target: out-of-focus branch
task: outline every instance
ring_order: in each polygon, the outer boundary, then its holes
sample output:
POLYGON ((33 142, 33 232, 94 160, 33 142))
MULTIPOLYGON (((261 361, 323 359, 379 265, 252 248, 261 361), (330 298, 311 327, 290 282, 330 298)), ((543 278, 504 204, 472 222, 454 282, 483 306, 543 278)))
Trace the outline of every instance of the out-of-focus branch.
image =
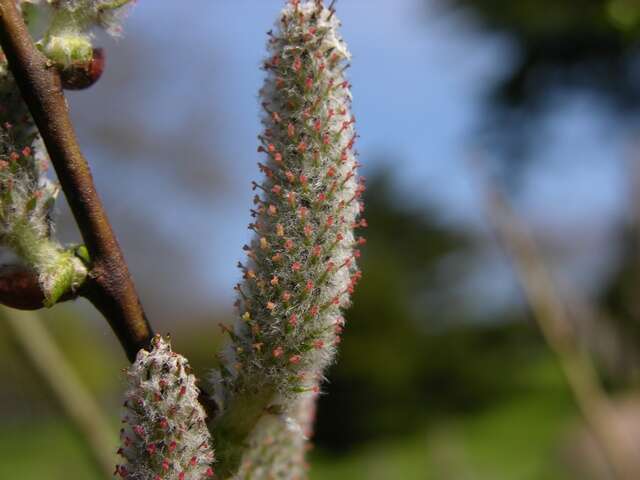
POLYGON ((29 312, 18 312, 14 310, 3 308, 0 313, 9 328, 13 338, 24 358, 25 362, 38 376, 51 392, 59 406, 84 441, 88 452, 96 468, 104 478, 111 478, 116 459, 115 453, 116 437, 108 420, 97 403, 81 382, 36 314, 29 312))
POLYGON ((486 199, 487 214, 498 241, 510 259, 535 319, 547 344, 556 357, 577 404, 608 462, 611 469, 618 480, 633 480, 638 478, 637 465, 633 458, 630 440, 624 437, 624 432, 617 430, 611 421, 615 414, 614 407, 601 385, 595 368, 587 354, 581 349, 564 304, 534 240, 524 225, 510 207, 499 189, 483 178, 483 193, 486 199))
POLYGON ((15 5, 15 0, 0 0, 0 43, 8 61, 9 66, 43 139, 61 185, 90 255, 91 267, 89 278, 79 293, 90 300, 107 319, 123 346, 130 360, 134 359, 138 350, 148 346, 153 335, 142 308, 123 255, 96 190, 88 164, 80 150, 68 112, 65 98, 62 91, 59 74, 35 47, 24 22, 15 5))

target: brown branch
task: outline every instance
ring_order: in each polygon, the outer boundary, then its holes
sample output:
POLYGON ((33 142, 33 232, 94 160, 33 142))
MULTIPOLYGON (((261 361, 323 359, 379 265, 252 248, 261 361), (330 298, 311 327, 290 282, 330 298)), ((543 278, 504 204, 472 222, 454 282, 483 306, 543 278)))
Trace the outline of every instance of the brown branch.
POLYGON ((138 350, 147 346, 153 335, 141 305, 122 253, 95 188, 88 164, 80 150, 70 118, 57 71, 35 47, 25 24, 15 5, 15 0, 0 0, 0 44, 7 58, 9 66, 43 139, 61 185, 90 255, 92 263, 90 277, 81 290, 80 294, 90 300, 105 317, 118 337, 130 360, 134 359, 138 350))

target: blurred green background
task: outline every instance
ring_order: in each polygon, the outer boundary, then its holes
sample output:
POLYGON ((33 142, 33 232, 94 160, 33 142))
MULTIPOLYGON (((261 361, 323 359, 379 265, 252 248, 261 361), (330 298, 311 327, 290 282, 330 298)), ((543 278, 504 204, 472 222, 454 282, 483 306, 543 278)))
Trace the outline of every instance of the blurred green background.
MULTIPOLYGON (((361 160, 367 177, 366 212, 369 227, 361 264, 364 275, 349 312, 338 362, 330 371, 320 399, 311 463, 311 479, 426 480, 535 480, 610 479, 557 362, 544 342, 509 265, 494 238, 469 158, 482 151, 482 168, 501 186, 522 220, 530 225, 563 295, 578 295, 598 316, 574 315, 580 344, 591 357, 620 417, 640 442, 640 404, 636 399, 640 361, 640 208, 640 171, 637 135, 640 106, 640 6, 633 0, 341 0, 337 6, 353 56, 354 107, 359 123, 361 160)), ((197 372, 205 373, 222 341, 217 323, 232 320, 232 286, 239 275, 232 269, 249 234, 250 180, 256 176, 257 95, 265 34, 281 5, 279 0, 210 1, 138 2, 119 42, 103 38, 109 61, 105 77, 93 90, 69 95, 78 132, 155 329, 172 334, 175 349, 188 357, 197 372)), ((0 323, 0 479, 98 479, 85 446, 29 364, 5 321, 0 323)), ((126 361, 106 323, 82 301, 41 313, 42 320, 111 421, 115 440, 126 361)), ((68 241, 79 238, 65 205, 61 205, 59 232, 68 241)))

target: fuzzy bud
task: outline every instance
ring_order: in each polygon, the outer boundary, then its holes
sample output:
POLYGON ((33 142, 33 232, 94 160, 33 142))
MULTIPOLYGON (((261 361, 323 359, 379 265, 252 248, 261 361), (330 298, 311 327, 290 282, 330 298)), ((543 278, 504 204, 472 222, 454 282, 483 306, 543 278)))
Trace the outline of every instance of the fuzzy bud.
POLYGON ((172 351, 169 343, 158 335, 153 339, 151 352, 141 350, 127 372, 128 386, 125 396, 123 420, 124 426, 121 432, 122 445, 118 452, 126 461, 116 467, 116 472, 120 477, 132 480, 155 480, 159 478, 169 480, 203 480, 213 477, 212 465, 214 458, 210 436, 205 423, 205 412, 198 401, 199 391, 187 361, 184 357, 172 351))

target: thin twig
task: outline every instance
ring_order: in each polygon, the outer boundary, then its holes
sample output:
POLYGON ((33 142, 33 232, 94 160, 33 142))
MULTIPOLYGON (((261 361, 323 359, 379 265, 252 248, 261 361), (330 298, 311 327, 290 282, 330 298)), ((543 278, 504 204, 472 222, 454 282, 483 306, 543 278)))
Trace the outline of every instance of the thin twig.
POLYGON ((36 373, 51 392, 55 400, 68 418, 71 424, 83 439, 93 462, 97 469, 104 478, 111 478, 114 466, 116 462, 115 449, 117 438, 111 427, 111 423, 105 416, 101 408, 82 383, 36 314, 29 312, 22 312, 2 307, 1 315, 11 331, 13 338, 23 355, 26 364, 36 373))
POLYGON ((579 408, 617 480, 637 480, 638 473, 631 451, 631 439, 622 438, 623 432, 617 431, 612 421, 615 417, 615 409, 601 385, 597 372, 591 360, 580 347, 563 301, 559 296, 552 277, 545 264, 535 242, 525 226, 511 209, 504 197, 496 186, 483 179, 487 211, 491 226, 499 242, 511 260, 535 319, 547 344, 556 358, 579 408))
POLYGON ((61 185, 91 258, 90 277, 79 293, 90 300, 107 319, 123 346, 130 360, 134 359, 138 350, 148 346, 152 333, 141 305, 122 253, 96 190, 88 164, 80 150, 70 118, 57 71, 35 47, 20 13, 16 9, 15 0, 0 0, 0 44, 7 58, 9 66, 43 139, 61 185))

